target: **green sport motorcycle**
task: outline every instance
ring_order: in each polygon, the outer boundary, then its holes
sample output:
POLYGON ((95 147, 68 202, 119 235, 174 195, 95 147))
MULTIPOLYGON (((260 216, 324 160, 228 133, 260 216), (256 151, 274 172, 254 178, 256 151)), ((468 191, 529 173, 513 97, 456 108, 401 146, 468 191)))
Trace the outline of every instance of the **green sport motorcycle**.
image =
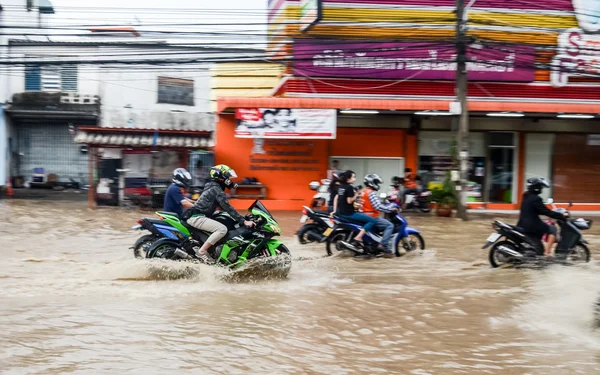
MULTIPOLYGON (((256 200, 248 210, 250 214, 246 216, 246 220, 255 222, 255 228, 247 228, 242 226, 225 212, 217 212, 210 218, 225 225, 228 230, 228 234, 209 250, 209 254, 216 260, 216 264, 233 269, 237 269, 252 259, 259 258, 275 258, 281 255, 286 255, 275 262, 268 262, 274 267, 291 268, 291 256, 288 248, 281 241, 272 238, 281 234, 281 230, 278 224, 270 213, 260 201, 256 200)), ((207 240, 211 233, 202 231, 190 226, 186 222, 179 219, 175 214, 163 212, 156 213, 163 219, 161 224, 153 224, 159 227, 160 231, 165 237, 154 241, 149 247, 146 253, 146 258, 159 258, 171 260, 197 261, 194 248, 199 247, 207 240)))

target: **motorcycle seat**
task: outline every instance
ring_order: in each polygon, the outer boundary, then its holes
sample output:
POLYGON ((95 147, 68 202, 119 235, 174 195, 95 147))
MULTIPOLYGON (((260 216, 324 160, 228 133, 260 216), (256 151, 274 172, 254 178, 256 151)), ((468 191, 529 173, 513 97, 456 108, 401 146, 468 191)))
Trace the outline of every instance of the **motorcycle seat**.
POLYGON ((317 216, 328 217, 329 217, 329 212, 322 210, 313 210, 313 211, 317 216))
POLYGON ((509 227, 518 232, 525 234, 525 232, 523 228, 517 226, 511 225, 509 225, 509 227))
POLYGON ((179 217, 177 213, 164 211, 159 211, 158 214, 165 215, 171 215, 177 217, 179 217))

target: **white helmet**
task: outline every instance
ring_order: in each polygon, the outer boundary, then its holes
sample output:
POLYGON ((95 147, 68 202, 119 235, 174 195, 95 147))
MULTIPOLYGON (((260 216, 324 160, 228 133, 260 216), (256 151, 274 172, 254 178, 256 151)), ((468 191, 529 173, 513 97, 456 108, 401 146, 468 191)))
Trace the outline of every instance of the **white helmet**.
POLYGON ((178 168, 173 171, 173 175, 172 182, 177 185, 181 187, 188 187, 188 186, 191 182, 192 178, 190 174, 186 169, 182 168, 178 168))

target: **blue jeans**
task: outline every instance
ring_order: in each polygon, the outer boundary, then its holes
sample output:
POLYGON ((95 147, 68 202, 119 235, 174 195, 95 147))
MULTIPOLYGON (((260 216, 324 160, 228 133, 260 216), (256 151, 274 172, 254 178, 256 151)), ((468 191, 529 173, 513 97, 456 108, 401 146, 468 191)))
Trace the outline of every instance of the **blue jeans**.
POLYGON ((371 231, 376 224, 377 223, 377 219, 361 213, 355 212, 351 215, 337 215, 345 219, 353 221, 359 223, 363 224, 363 228, 367 231, 371 231))
POLYGON ((392 238, 393 234, 394 226, 390 221, 383 219, 377 217, 377 222, 375 225, 375 229, 379 230, 383 230, 383 233, 381 243, 385 248, 384 252, 392 252, 390 246, 390 242, 392 238))

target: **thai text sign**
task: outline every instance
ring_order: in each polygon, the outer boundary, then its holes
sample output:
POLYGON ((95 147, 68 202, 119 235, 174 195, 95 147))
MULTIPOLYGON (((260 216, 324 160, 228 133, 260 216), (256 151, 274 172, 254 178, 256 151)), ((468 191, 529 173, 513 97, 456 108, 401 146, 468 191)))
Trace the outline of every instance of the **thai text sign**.
POLYGON ((239 138, 267 138, 310 139, 334 139, 336 135, 337 113, 336 109, 314 109, 280 108, 238 108, 236 111, 236 125, 235 136, 239 138))
MULTIPOLYGON (((294 66, 295 74, 308 76, 329 77, 397 79, 455 80, 457 66, 455 46, 449 43, 427 42, 412 43, 406 42, 351 42, 327 40, 297 39, 294 43, 294 66)), ((492 81, 508 81, 531 82, 535 77, 534 65, 535 59, 535 48, 530 46, 514 45, 485 46, 476 44, 470 46, 467 52, 468 58, 467 67, 469 80, 492 81)))

